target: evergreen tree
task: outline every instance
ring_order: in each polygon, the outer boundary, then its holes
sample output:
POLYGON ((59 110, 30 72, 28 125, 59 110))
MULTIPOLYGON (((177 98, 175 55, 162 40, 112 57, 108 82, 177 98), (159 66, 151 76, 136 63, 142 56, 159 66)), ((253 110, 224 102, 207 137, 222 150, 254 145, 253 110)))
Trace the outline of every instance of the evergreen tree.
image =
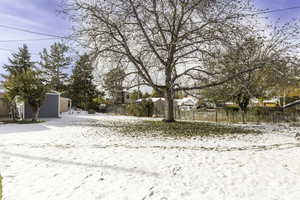
POLYGON ((71 77, 71 83, 69 89, 69 95, 68 95, 72 100, 73 105, 82 109, 88 110, 89 109, 96 109, 96 103, 98 103, 94 100, 103 95, 101 93, 97 91, 96 86, 93 82, 94 78, 92 72, 93 74, 93 69, 92 64, 87 54, 81 56, 79 60, 77 61, 71 77))
POLYGON ((134 102, 143 97, 143 95, 141 91, 137 90, 133 90, 130 95, 130 98, 132 102, 134 102))
POLYGON ((21 73, 25 72, 29 69, 33 68, 35 63, 31 62, 31 57, 26 44, 24 44, 23 47, 19 48, 19 50, 17 53, 13 53, 12 56, 12 58, 9 58, 9 64, 3 66, 4 70, 10 74, 3 76, 6 78, 11 75, 13 75, 15 76, 21 73))
POLYGON ((6 90, 6 95, 7 99, 11 99, 12 100, 17 96, 21 98, 22 100, 26 102, 31 106, 33 113, 32 121, 37 122, 40 109, 45 98, 46 94, 48 91, 48 89, 41 78, 39 73, 31 69, 27 69, 27 70, 16 75, 11 75, 5 80, 4 85, 4 86, 6 90))
POLYGON ((64 71, 68 68, 69 64, 70 66, 71 58, 66 55, 69 49, 66 45, 59 43, 55 43, 50 47, 50 51, 49 53, 47 49, 44 49, 42 53, 40 54, 41 60, 40 64, 42 68, 43 74, 50 88, 56 91, 63 92, 65 89, 65 82, 67 81, 68 77, 67 73, 64 71))
POLYGON ((112 101, 114 104, 118 104, 123 103, 123 92, 124 88, 123 83, 125 79, 126 75, 125 71, 121 68, 119 67, 118 67, 111 69, 109 72, 104 75, 103 84, 104 89, 108 92, 112 99, 112 101))

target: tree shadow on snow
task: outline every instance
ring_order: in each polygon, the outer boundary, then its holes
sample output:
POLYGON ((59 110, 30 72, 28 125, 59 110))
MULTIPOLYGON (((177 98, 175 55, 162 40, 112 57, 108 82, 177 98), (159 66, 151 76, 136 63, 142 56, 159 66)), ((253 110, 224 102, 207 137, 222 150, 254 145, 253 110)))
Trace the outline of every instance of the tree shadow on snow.
POLYGON ((37 132, 49 130, 45 125, 39 124, 4 124, 0 126, 0 135, 5 134, 25 133, 33 132, 37 132))
POLYGON ((50 162, 54 163, 59 164, 74 166, 92 168, 99 168, 117 171, 119 172, 132 173, 138 174, 141 175, 158 177, 160 176, 159 174, 154 172, 150 172, 134 168, 127 168, 110 165, 101 165, 89 163, 76 162, 74 161, 61 160, 45 157, 34 156, 22 154, 15 153, 4 151, 0 151, 0 154, 4 154, 8 156, 18 157, 21 158, 33 160, 37 160, 41 161, 50 162))
POLYGON ((241 147, 218 146, 214 147, 193 146, 170 146, 150 145, 141 146, 127 145, 122 144, 102 145, 93 145, 94 148, 118 148, 118 147, 130 149, 152 149, 173 150, 173 149, 180 150, 184 150, 205 151, 213 151, 220 152, 241 151, 257 151, 278 150, 286 150, 296 148, 300 148, 300 143, 284 143, 282 144, 262 145, 252 145, 241 147))

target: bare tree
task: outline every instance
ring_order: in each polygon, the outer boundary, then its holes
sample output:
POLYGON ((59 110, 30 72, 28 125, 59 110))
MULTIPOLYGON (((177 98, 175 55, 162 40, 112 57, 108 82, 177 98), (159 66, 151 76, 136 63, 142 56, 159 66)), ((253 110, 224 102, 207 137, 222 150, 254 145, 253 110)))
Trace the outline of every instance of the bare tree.
POLYGON ((173 100, 175 91, 187 91, 206 88, 224 83, 242 73, 251 71, 253 67, 245 68, 232 74, 225 76, 215 69, 212 73, 204 61, 208 57, 216 57, 216 49, 221 49, 222 45, 229 45, 239 35, 246 35, 250 32, 255 32, 250 24, 245 22, 245 18, 252 19, 254 10, 250 0, 151 0, 116 0, 112 1, 100 0, 95 1, 81 0, 70 0, 64 9, 75 23, 75 35, 81 38, 80 43, 89 50, 97 59, 99 65, 103 62, 112 62, 117 60, 124 66, 128 66, 126 72, 131 78, 140 77, 140 82, 133 82, 131 86, 146 85, 164 93, 167 102, 166 107, 166 122, 174 122, 173 100))
POLYGON ((240 74, 231 80, 221 85, 216 86, 212 89, 207 89, 204 94, 211 99, 216 101, 220 100, 227 101, 233 101, 238 104, 242 113, 243 122, 245 122, 245 115, 248 111, 248 107, 251 98, 258 98, 270 95, 274 89, 278 88, 279 85, 283 86, 290 85, 298 79, 299 75, 299 63, 296 54, 292 55, 291 51, 298 47, 297 43, 293 44, 288 42, 288 39, 296 29, 295 23, 293 26, 287 27, 288 26, 277 27, 278 32, 275 31, 269 38, 242 37, 237 39, 235 44, 224 49, 218 58, 210 58, 206 63, 213 69, 217 68, 226 78, 233 74, 236 74, 244 68, 248 69, 252 68, 253 70, 240 74))

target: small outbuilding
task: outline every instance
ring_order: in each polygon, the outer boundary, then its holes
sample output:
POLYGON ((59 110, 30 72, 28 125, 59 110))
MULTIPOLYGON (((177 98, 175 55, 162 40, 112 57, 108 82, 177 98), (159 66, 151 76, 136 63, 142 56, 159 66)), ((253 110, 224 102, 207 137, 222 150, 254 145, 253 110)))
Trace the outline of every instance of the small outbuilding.
POLYGON ((4 92, 1 92, 0 90, 0 118, 8 118, 9 114, 9 107, 8 103, 4 100, 4 92))
POLYGON ((68 98, 62 97, 60 97, 60 113, 62 113, 70 111, 72 106, 72 100, 68 98))
MULTIPOLYGON (((59 118, 60 114, 60 93, 56 92, 50 92, 52 93, 47 93, 44 101, 41 107, 38 118, 59 118)), ((31 107, 28 103, 20 102, 18 102, 17 105, 19 116, 23 119, 29 119, 33 117, 33 113, 31 107)))

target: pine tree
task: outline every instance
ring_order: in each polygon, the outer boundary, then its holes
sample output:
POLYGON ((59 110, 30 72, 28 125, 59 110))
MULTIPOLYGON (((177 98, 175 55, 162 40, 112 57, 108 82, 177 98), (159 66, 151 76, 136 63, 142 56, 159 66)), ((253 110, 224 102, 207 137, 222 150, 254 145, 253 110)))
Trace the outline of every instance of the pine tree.
MULTIPOLYGON (((12 54, 12 58, 9 58, 9 64, 3 66, 4 70, 8 73, 8 76, 13 75, 15 76, 21 73, 25 72, 30 69, 34 68, 34 64, 31 60, 31 57, 26 44, 24 44, 23 47, 20 47, 18 52, 12 54)), ((4 75, 5 78, 7 78, 7 75, 4 75)))
POLYGON ((17 75, 16 76, 12 75, 7 78, 4 83, 4 86, 6 90, 6 95, 9 99, 13 99, 17 96, 21 98, 22 100, 26 102, 31 106, 33 113, 32 121, 37 123, 40 109, 45 98, 46 94, 48 91, 48 89, 44 83, 40 76, 40 73, 30 69, 27 70, 17 75))
POLYGON ((125 71, 121 68, 119 67, 111 69, 108 73, 107 72, 104 76, 103 83, 103 88, 108 92, 112 99, 112 101, 114 104, 118 104, 123 103, 123 96, 124 86, 123 86, 126 75, 125 71))
POLYGON ((40 64, 42 68, 43 74, 50 88, 56 91, 63 92, 65 89, 65 84, 67 80, 68 76, 65 72, 65 71, 68 67, 70 65, 71 59, 70 57, 66 55, 69 49, 66 45, 59 43, 54 43, 50 48, 50 54, 47 49, 44 49, 42 53, 40 54, 41 60, 40 64))
POLYGON ((71 78, 70 90, 68 95, 72 100, 73 105, 82 109, 88 110, 89 109, 95 109, 95 104, 94 100, 99 96, 103 95, 101 94, 97 91, 96 86, 94 83, 93 70, 92 64, 87 54, 83 55, 82 55, 76 63, 71 78))

